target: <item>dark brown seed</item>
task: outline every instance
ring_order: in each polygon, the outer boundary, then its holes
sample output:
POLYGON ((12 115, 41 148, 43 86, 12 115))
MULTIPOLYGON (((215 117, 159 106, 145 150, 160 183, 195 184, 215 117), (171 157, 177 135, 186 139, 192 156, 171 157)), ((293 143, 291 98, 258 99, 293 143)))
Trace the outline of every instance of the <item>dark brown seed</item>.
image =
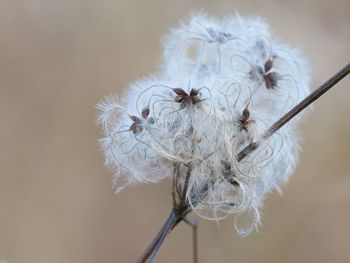
POLYGON ((248 120, 250 116, 250 113, 247 106, 243 111, 242 114, 242 119, 244 122, 248 120))
POLYGON ((190 94, 191 97, 196 96, 198 95, 199 91, 196 89, 191 89, 190 94))
POLYGON ((129 116, 132 121, 136 122, 140 122, 140 118, 139 118, 136 116, 129 116))
POLYGON ((146 119, 147 119, 148 116, 150 112, 150 110, 148 106, 147 106, 142 110, 142 114, 141 112, 143 118, 146 119))
POLYGON ((187 94, 183 89, 179 88, 176 88, 172 89, 177 95, 184 96, 189 96, 187 94))
POLYGON ((134 134, 140 134, 138 133, 142 132, 143 129, 142 125, 138 122, 134 122, 129 128, 130 131, 133 131, 134 134))
POLYGON ((265 62, 264 67, 265 74, 273 67, 273 63, 271 59, 269 59, 265 62))
POLYGON ((264 76, 265 84, 267 89, 273 89, 277 87, 277 80, 279 76, 279 74, 275 72, 271 72, 264 76))
POLYGON ((178 103, 182 103, 184 100, 184 96, 179 95, 175 97, 174 101, 178 103))

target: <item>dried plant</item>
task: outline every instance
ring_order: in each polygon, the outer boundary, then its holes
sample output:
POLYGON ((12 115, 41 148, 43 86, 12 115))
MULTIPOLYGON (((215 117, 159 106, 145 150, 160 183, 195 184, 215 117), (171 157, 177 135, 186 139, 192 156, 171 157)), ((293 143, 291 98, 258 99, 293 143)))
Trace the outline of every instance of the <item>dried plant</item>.
MULTIPOLYGON (((268 26, 259 18, 243 18, 237 15, 218 22, 203 15, 196 15, 178 29, 174 29, 164 42, 164 69, 157 76, 135 83, 120 101, 109 97, 97 106, 101 112, 99 119, 105 134, 100 142, 106 157, 106 164, 114 170, 114 185, 117 193, 130 184, 156 182, 166 178, 172 178, 173 208, 168 220, 138 262, 151 262, 168 233, 181 221, 192 211, 204 218, 211 220, 219 220, 234 215, 234 226, 239 234, 247 235, 257 228, 260 222, 260 213, 265 195, 275 188, 280 193, 280 184, 286 181, 293 171, 298 160, 299 140, 296 130, 297 121, 302 116, 298 113, 338 81, 340 76, 299 104, 309 93, 309 72, 305 61, 298 51, 277 42, 271 37, 268 26), (239 220, 242 214, 246 220, 239 220)), ((349 66, 340 77, 349 72, 349 66)))

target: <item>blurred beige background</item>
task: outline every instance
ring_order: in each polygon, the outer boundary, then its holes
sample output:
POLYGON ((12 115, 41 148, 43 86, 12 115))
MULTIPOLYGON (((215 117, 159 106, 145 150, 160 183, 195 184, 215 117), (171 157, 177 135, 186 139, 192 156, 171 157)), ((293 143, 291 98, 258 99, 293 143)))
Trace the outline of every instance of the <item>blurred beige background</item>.
MULTIPOLYGON (((98 1, 80 0, 47 1, 43 0, 2 0, 0 4, 0 249, 0 257, 6 258, 10 263, 133 262, 139 257, 169 213, 171 204, 169 180, 157 185, 132 186, 115 197, 110 184, 111 174, 103 165, 103 156, 96 145, 101 133, 95 124, 96 112, 94 105, 105 96, 113 93, 118 94, 132 82, 157 70, 161 59, 161 37, 191 11, 201 9, 218 17, 236 12, 246 15, 260 15, 266 18, 276 35, 285 42, 302 49, 310 60, 313 74, 312 90, 350 61, 350 1, 274 1, 270 0, 204 1, 147 1, 133 2, 105 0, 98 1)), ((243 239, 234 232, 232 220, 223 221, 219 224, 199 220, 199 262, 270 262, 350 262, 350 104, 350 76, 315 104, 314 111, 308 114, 301 124, 303 139, 303 150, 299 166, 287 187, 283 188, 283 199, 275 193, 268 196, 265 205, 261 231, 243 239)), ((167 239, 154 262, 191 262, 191 232, 188 226, 180 225, 167 239)))

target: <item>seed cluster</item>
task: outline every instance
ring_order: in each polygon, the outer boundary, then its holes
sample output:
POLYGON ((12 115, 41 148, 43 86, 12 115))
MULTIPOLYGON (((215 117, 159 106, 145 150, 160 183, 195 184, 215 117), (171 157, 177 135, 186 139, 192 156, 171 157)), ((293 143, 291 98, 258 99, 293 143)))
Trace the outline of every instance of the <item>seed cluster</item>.
POLYGON ((157 182, 165 178, 172 178, 174 207, 179 207, 185 198, 197 214, 208 219, 218 220, 235 213, 235 227, 240 234, 247 234, 257 227, 260 221, 259 211, 266 193, 274 189, 279 190, 279 184, 293 172, 298 156, 298 137, 295 133, 295 124, 299 116, 279 130, 278 134, 266 140, 261 137, 264 131, 301 99, 308 94, 308 72, 303 59, 298 52, 273 40, 270 35, 268 26, 260 19, 243 18, 237 15, 220 21, 201 15, 194 15, 188 22, 173 30, 164 40, 164 59, 163 70, 155 77, 139 81, 130 87, 121 101, 111 97, 107 98, 97 106, 101 111, 99 119, 104 131, 104 136, 100 142, 106 157, 106 164, 112 168, 114 173, 114 184, 117 193, 127 185, 139 182, 144 183, 157 182), (251 142, 257 143, 258 148, 241 161, 237 159, 238 153, 251 142), (242 226, 237 218, 242 214, 249 215, 242 226))

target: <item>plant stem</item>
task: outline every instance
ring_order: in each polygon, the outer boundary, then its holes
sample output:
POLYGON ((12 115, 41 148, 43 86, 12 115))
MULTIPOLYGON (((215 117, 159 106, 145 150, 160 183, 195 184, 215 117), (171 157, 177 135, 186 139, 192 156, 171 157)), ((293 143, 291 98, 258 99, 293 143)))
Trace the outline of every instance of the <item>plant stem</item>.
POLYGON ((188 225, 192 227, 192 243, 193 259, 193 263, 198 263, 198 235, 197 226, 197 222, 196 220, 190 221, 188 219, 184 218, 183 221, 188 224, 188 225))
MULTIPOLYGON (((299 103, 287 113, 272 125, 263 135, 263 139, 267 139, 271 136, 287 123, 298 114, 321 96, 341 80, 350 73, 350 63, 345 66, 332 77, 318 88, 312 92, 312 93, 299 103)), ((256 149, 259 145, 256 143, 251 143, 243 149, 238 155, 237 160, 240 161, 246 157, 250 153, 256 149)))
MULTIPOLYGON (((267 139, 271 136, 309 105, 316 100, 331 88, 337 83, 350 73, 350 63, 345 66, 332 77, 318 88, 272 125, 263 135, 263 139, 267 139)), ((186 201, 182 206, 182 210, 175 212, 173 208, 170 215, 156 236, 153 240, 137 263, 150 263, 152 262, 160 247, 169 233, 178 223, 182 221, 187 214, 191 211, 186 201)), ((257 143, 251 143, 242 150, 242 151, 238 153, 237 160, 240 161, 256 149, 260 145, 257 143)), ((196 237, 196 232, 194 232, 194 237, 196 237)), ((193 249, 197 250, 197 246, 193 249)), ((196 255, 194 260, 197 260, 196 255)))
POLYGON ((168 218, 151 243, 147 248, 143 254, 136 263, 150 263, 152 262, 160 247, 164 241, 166 237, 170 232, 170 231, 177 221, 180 220, 173 209, 172 209, 170 214, 168 218))

